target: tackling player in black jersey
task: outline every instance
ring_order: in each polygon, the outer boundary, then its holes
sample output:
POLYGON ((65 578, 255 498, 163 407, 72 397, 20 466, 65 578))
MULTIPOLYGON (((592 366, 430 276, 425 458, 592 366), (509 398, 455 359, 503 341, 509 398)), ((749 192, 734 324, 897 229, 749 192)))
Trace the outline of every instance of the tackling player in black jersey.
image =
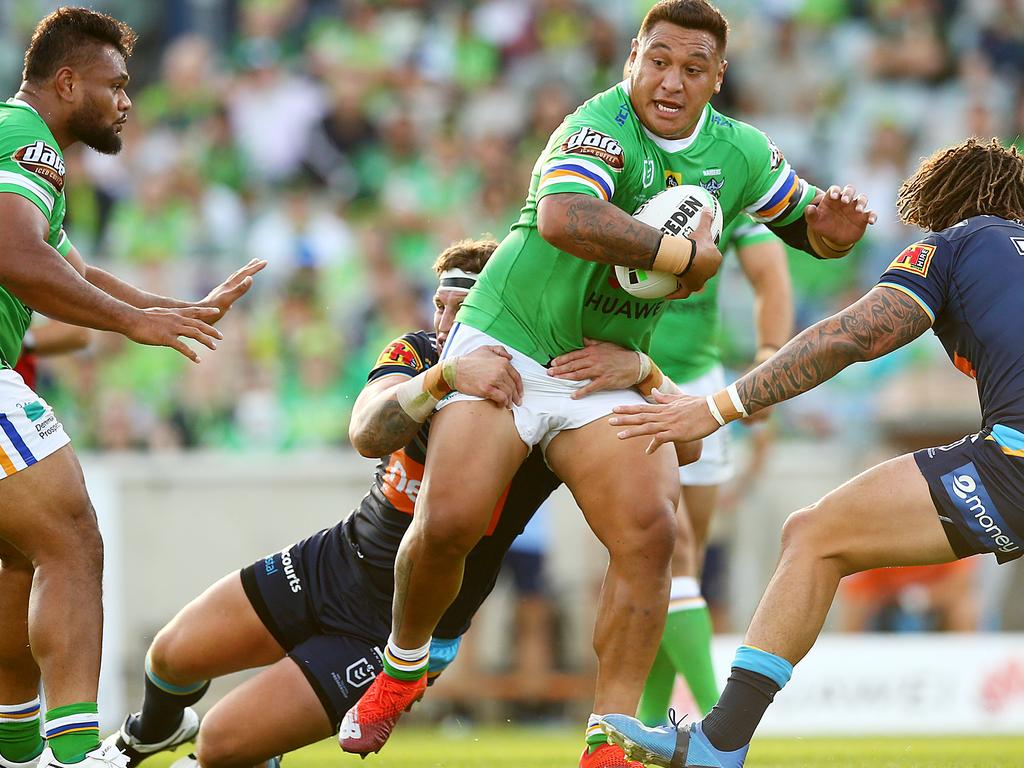
MULTIPOLYGON (((434 333, 419 331, 403 335, 385 347, 355 405, 349 433, 354 447, 366 457, 380 457, 372 487, 356 509, 339 523, 226 576, 185 607, 156 636, 146 658, 145 696, 141 712, 128 716, 119 731, 107 738, 129 754, 132 766, 152 754, 197 738, 196 756, 203 768, 275 764, 273 757, 331 736, 381 668, 381 655, 390 630, 394 561, 403 535, 410 523, 423 472, 430 421, 411 418, 395 392, 433 371, 456 312, 497 243, 466 240, 447 248, 434 265, 441 281, 435 295, 434 333), (268 667, 220 700, 200 723, 191 706, 205 694, 211 678, 262 665, 268 667)), ((437 628, 431 652, 431 674, 436 675, 454 658, 461 635, 494 585, 505 551, 558 483, 538 451, 525 462, 495 510, 488 531, 467 558, 463 587, 437 628)), ((486 347, 458 359, 445 373, 452 388, 509 405, 521 396, 521 380, 501 347, 486 347)), ((608 381, 616 387, 615 376, 629 383, 637 377, 637 355, 621 349, 609 362, 608 381)))

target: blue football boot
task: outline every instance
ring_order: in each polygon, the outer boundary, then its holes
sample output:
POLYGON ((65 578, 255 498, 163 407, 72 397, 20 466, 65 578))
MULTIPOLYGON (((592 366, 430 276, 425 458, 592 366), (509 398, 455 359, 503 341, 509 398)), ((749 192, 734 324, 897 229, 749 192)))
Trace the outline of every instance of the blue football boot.
POLYGON ((671 725, 648 728, 635 718, 619 714, 612 714, 601 717, 599 726, 609 736, 609 741, 622 747, 627 757, 645 764, 661 766, 665 768, 742 768, 750 744, 730 752, 719 751, 712 745, 702 731, 700 721, 684 725, 675 721, 673 712, 673 721, 671 725))

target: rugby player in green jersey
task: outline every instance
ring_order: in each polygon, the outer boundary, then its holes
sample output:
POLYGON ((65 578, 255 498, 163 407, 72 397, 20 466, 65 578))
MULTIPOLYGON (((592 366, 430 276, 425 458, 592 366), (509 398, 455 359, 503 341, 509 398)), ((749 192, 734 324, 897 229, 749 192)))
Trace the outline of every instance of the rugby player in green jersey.
MULTIPOLYGON (((711 651, 712 628, 707 606, 701 594, 699 580, 707 531, 717 500, 719 486, 733 476, 726 431, 720 431, 705 439, 699 461, 679 468, 681 488, 668 615, 662 641, 644 689, 637 715, 647 725, 665 724, 676 675, 684 676, 701 713, 705 715, 718 700, 719 693, 712 666, 711 651)), ((708 280, 703 290, 684 301, 668 303, 656 326, 649 351, 651 358, 681 391, 702 397, 725 387, 720 347, 719 282, 717 275, 708 280)), ((724 230, 720 241, 723 252, 733 248, 754 293, 754 317, 757 345, 754 364, 762 363, 790 339, 793 325, 793 310, 786 253, 778 239, 764 226, 744 215, 733 220, 724 230)), ((606 361, 620 355, 619 346, 588 340, 585 347, 555 358, 549 374, 569 380, 591 380, 575 397, 605 386, 609 374, 606 361)), ((668 391, 664 381, 658 390, 668 391)))
MULTIPOLYGON (((672 184, 714 180, 726 222, 745 210, 793 245, 824 259, 845 255, 873 218, 865 199, 849 187, 820 191, 798 177, 779 151, 759 130, 718 114, 708 103, 724 78, 727 21, 705 0, 663 0, 648 13, 630 50, 630 78, 586 102, 557 128, 536 164, 522 216, 505 237, 463 305, 444 352, 462 356, 479 346, 499 344, 508 349, 525 385, 522 402, 509 409, 453 392, 436 415, 417 512, 397 558, 392 634, 385 652, 385 670, 346 718, 342 747, 352 752, 369 753, 382 747, 402 711, 423 693, 432 628, 460 588, 465 556, 486 529, 491 509, 528 453, 538 446, 552 469, 569 488, 610 556, 593 638, 599 661, 594 713, 634 713, 664 628, 679 489, 676 457, 670 447, 647 455, 642 446, 619 441, 603 417, 617 404, 643 401, 638 391, 600 392, 575 400, 570 395, 585 384, 554 379, 545 368, 554 357, 583 346, 585 337, 644 351, 665 301, 637 299, 624 292, 612 278, 614 265, 669 271, 680 276, 679 298, 699 289, 721 262, 706 218, 691 238, 666 234, 631 217, 640 204, 672 184)), ((603 739, 596 714, 587 728, 594 745, 603 739)), ((426 390, 404 403, 416 409, 434 397, 426 390)))
POLYGON ((137 36, 129 27, 114 18, 82 8, 61 8, 39 22, 25 56, 23 82, 16 96, 0 106, 0 286, 0 628, 0 767, 79 765, 88 768, 121 764, 125 758, 115 749, 99 746, 97 696, 102 634, 102 542, 80 467, 69 439, 50 407, 12 370, 34 310, 59 321, 119 333, 139 343, 169 347, 198 362, 198 355, 179 338, 185 336, 213 349, 222 335, 210 325, 252 286, 252 276, 266 265, 254 260, 231 276, 200 302, 184 302, 146 293, 85 262, 64 233, 65 148, 79 141, 110 155, 121 150, 120 134, 132 104, 124 90, 129 78, 125 66, 137 36), (45 745, 39 733, 41 677, 46 696, 45 745))

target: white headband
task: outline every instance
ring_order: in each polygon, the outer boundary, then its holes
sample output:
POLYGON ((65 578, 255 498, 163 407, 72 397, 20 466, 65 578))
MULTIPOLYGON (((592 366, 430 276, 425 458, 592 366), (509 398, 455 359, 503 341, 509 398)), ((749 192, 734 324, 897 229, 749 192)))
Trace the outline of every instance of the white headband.
POLYGON ((440 277, 440 288, 448 290, 468 293, 479 277, 478 273, 468 272, 457 268, 453 268, 443 272, 440 277))

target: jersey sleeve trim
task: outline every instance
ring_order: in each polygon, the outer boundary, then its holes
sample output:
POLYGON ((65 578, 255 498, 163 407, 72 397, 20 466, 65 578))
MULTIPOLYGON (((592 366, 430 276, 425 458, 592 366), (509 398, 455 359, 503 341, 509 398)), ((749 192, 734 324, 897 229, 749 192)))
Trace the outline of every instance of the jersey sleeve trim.
POLYGON ((73 246, 64 229, 61 228, 57 244, 54 247, 62 257, 66 258, 73 246))
POLYGON ((911 289, 905 286, 895 283, 887 281, 877 283, 877 286, 895 289, 907 295, 920 305, 923 310, 928 314, 932 324, 934 324, 936 318, 935 313, 926 302, 911 289))
POLYGON ((52 216, 55 200, 52 194, 39 184, 19 174, 9 171, 0 170, 0 191, 12 192, 27 198, 39 207, 48 219, 52 216))
POLYGON ((782 220, 794 212, 805 196, 808 189, 807 183, 799 177, 786 161, 778 178, 766 194, 747 209, 754 220, 763 223, 767 223, 782 220))
POLYGON ((580 184, 595 192, 605 201, 610 201, 615 189, 614 182, 609 174, 595 164, 584 160, 575 160, 557 159, 544 166, 538 187, 538 192, 550 186, 568 184, 575 185, 580 184))

